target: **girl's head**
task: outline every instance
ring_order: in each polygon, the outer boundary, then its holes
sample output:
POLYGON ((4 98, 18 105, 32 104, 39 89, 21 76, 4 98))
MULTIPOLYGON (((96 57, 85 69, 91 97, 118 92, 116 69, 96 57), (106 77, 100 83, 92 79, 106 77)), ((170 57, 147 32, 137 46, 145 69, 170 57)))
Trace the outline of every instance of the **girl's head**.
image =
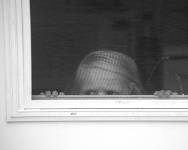
POLYGON ((89 54, 82 60, 77 70, 73 92, 73 94, 80 95, 137 95, 141 94, 141 85, 139 80, 137 67, 133 59, 128 56, 118 52, 106 50, 102 50, 100 51, 96 51, 89 54))

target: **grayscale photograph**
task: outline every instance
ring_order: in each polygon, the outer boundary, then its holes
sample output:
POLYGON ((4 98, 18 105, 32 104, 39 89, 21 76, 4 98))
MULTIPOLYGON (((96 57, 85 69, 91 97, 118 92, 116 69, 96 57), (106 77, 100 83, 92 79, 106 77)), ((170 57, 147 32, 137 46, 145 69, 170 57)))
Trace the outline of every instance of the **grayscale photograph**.
POLYGON ((188 150, 188 0, 0 0, 0 122, 0 150, 188 150))

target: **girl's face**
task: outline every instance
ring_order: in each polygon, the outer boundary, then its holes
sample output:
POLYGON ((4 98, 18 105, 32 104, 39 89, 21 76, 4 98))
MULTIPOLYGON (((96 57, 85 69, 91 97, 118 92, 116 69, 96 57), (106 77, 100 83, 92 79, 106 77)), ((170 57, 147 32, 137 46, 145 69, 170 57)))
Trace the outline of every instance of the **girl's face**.
POLYGON ((84 71, 84 76, 82 76, 82 79, 80 83, 80 95, 129 95, 131 90, 130 89, 128 84, 129 82, 125 80, 125 78, 121 75, 117 73, 105 70, 98 68, 89 68, 84 71))

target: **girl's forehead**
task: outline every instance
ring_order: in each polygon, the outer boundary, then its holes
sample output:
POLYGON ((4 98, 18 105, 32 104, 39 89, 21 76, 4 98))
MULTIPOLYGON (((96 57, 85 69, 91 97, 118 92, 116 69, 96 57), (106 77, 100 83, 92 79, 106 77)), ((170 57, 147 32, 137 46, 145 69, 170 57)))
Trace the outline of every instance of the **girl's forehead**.
POLYGON ((107 71, 106 70, 96 69, 90 69, 90 71, 84 73, 84 76, 82 76, 81 84, 80 86, 82 91, 91 90, 110 90, 118 92, 121 92, 128 89, 128 84, 127 80, 120 75, 116 73, 107 71))
POLYGON ((80 74, 81 77, 83 81, 87 81, 87 80, 91 81, 100 80, 110 80, 108 79, 118 81, 127 80, 126 77, 127 76, 123 76, 117 72, 111 71, 112 70, 107 70, 99 68, 89 68, 82 70, 82 72, 80 74))

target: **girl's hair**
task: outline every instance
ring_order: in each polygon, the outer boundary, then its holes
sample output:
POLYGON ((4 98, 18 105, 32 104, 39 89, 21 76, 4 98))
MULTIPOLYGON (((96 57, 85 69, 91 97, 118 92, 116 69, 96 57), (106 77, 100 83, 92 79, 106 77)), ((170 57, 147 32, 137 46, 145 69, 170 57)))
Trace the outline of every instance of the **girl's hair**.
POLYGON ((73 94, 79 94, 79 88, 82 80, 83 81, 84 81, 86 72, 89 70, 87 69, 96 68, 119 74, 120 75, 128 81, 132 87, 132 93, 130 94, 137 95, 138 95, 142 93, 142 86, 139 79, 138 75, 138 71, 137 66, 133 59, 130 57, 126 55, 115 51, 107 50, 98 50, 100 51, 95 51, 88 54, 81 62, 77 70, 75 80, 73 91, 72 95, 73 94))

